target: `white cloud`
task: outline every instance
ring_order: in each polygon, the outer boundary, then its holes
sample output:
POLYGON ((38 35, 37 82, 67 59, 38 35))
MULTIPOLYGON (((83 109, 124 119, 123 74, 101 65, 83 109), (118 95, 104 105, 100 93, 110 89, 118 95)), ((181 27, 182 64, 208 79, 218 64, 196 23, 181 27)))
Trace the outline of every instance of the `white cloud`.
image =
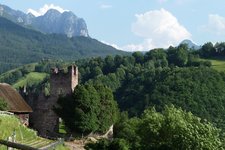
POLYGON ((164 9, 159 9, 161 10, 157 10, 149 11, 143 14, 136 14, 136 20, 132 25, 132 32, 136 35, 145 39, 144 40, 141 44, 131 44, 124 47, 127 48, 125 49, 130 48, 130 50, 149 50, 153 48, 166 48, 170 46, 171 45, 175 46, 179 44, 182 40, 191 38, 191 35, 184 26, 182 26, 174 16, 169 12, 164 9))
POLYGON ((116 44, 107 42, 103 40, 101 40, 101 42, 107 45, 109 45, 119 50, 123 50, 132 52, 137 51, 142 51, 146 50, 146 47, 149 51, 152 47, 156 47, 152 44, 152 41, 148 39, 146 40, 144 40, 144 42, 140 44, 131 44, 123 46, 120 46, 116 44))
POLYGON ((123 50, 121 49, 123 48, 113 43, 110 43, 103 40, 101 40, 101 42, 107 45, 109 45, 119 50, 123 50))
POLYGON ((138 51, 144 51, 152 49, 157 47, 152 41, 152 39, 145 39, 142 43, 138 44, 129 44, 122 47, 123 50, 128 51, 133 51, 131 52, 138 51))
POLYGON ((107 9, 112 8, 112 5, 106 4, 101 4, 100 7, 102 9, 107 9))
POLYGON ((30 8, 27 10, 27 13, 31 13, 37 17, 38 16, 44 15, 49 9, 55 9, 62 13, 62 12, 67 11, 69 11, 62 8, 59 6, 57 6, 53 4, 45 4, 43 7, 38 10, 37 11, 30 8))
POLYGON ((213 34, 220 35, 225 35, 225 17, 223 17, 217 14, 210 14, 208 17, 208 21, 207 25, 202 26, 203 31, 205 31, 209 32, 213 34))

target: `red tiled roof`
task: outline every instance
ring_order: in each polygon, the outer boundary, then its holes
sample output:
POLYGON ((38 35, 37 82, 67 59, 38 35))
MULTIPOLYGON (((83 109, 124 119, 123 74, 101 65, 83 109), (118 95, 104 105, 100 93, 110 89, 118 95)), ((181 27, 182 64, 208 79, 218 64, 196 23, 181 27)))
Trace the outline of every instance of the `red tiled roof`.
POLYGON ((0 83, 0 97, 2 97, 7 103, 9 107, 9 111, 12 112, 19 113, 32 112, 32 111, 31 107, 27 104, 20 94, 12 87, 8 84, 4 83, 0 83))

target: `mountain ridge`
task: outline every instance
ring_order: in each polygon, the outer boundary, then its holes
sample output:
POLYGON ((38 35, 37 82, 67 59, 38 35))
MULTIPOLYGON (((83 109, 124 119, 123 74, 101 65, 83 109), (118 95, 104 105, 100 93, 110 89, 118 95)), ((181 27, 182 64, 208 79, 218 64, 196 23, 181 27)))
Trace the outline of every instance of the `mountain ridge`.
POLYGON ((15 10, 5 5, 0 4, 0 16, 4 17, 14 22, 15 23, 40 31, 44 33, 53 33, 66 34, 68 37, 81 36, 89 37, 89 35, 86 23, 84 19, 82 18, 77 17, 72 11, 66 11, 62 13, 61 13, 55 9, 49 9, 44 15, 36 17, 31 13, 27 14, 19 10, 15 10))
POLYGON ((95 39, 89 38, 91 37, 78 36, 70 38, 63 34, 44 34, 40 32, 25 28, 5 18, 0 17, 0 44, 1 42, 0 49, 0 73, 19 66, 21 65, 39 61, 43 59, 49 59, 70 61, 74 61, 81 58, 94 57, 110 55, 123 54, 127 53, 116 49, 111 46, 102 43, 95 39))

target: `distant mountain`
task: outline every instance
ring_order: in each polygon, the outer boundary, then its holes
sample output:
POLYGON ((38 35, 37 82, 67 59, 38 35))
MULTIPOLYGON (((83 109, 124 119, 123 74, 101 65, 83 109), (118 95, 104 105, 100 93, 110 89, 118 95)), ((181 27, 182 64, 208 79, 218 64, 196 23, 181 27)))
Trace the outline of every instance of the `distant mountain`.
POLYGON ((4 17, 14 22, 21 24, 26 24, 26 23, 29 18, 27 20, 27 15, 21 11, 17 10, 14 10, 9 7, 5 5, 1 5, 0 3, 0 16, 4 17))
POLYGON ((190 40, 186 39, 187 40, 183 40, 180 44, 187 44, 189 48, 196 50, 200 49, 202 47, 200 46, 199 46, 194 43, 190 40))
POLYGON ((116 49, 108 45, 102 43, 96 40, 89 37, 80 36, 69 38, 65 35, 59 34, 44 34, 40 32, 25 28, 2 17, 0 17, 0 73, 12 68, 25 64, 39 61, 43 59, 52 59, 73 61, 82 58, 102 56, 120 54, 127 54, 124 52, 116 49))
POLYGON ((31 13, 27 14, 23 13, 22 11, 14 10, 8 7, 9 6, 1 5, 0 3, 0 16, 4 17, 14 22, 24 26, 32 28, 45 33, 54 33, 65 34, 69 37, 79 36, 83 36, 87 37, 89 36, 87 26, 83 18, 78 18, 73 12, 69 11, 68 11, 61 13, 59 11, 52 9, 48 10, 43 16, 36 17, 32 14, 31 13))

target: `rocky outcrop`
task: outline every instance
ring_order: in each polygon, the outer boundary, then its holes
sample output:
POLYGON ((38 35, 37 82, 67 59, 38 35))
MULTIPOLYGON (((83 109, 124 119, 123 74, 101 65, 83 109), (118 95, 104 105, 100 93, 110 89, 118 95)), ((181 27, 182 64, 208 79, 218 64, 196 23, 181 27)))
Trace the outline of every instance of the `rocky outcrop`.
POLYGON ((21 11, 15 10, 12 9, 7 6, 3 5, 0 4, 0 16, 4 17, 14 22, 27 27, 46 33, 52 33, 65 34, 69 37, 79 36, 83 36, 87 37, 89 36, 87 26, 85 20, 76 16, 73 12, 69 11, 66 11, 62 13, 54 9, 51 9, 47 11, 44 15, 36 17, 32 14, 30 13, 26 14, 21 11))
POLYGON ((88 33, 87 26, 85 22, 82 18, 78 18, 75 14, 74 15, 71 11, 67 12, 68 11, 61 13, 59 11, 52 9, 50 9, 45 15, 33 18, 33 20, 31 24, 30 25, 36 29, 46 33, 56 33, 65 34, 69 37, 78 36, 83 36, 88 37, 88 33))

